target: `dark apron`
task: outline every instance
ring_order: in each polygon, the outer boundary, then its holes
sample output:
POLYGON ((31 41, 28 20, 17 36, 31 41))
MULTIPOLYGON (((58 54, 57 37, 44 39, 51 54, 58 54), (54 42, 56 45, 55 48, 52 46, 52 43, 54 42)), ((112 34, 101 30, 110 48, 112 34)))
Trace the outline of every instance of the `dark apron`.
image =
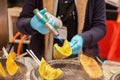
MULTIPOLYGON (((77 19, 77 13, 75 4, 74 0, 59 0, 57 10, 57 18, 59 16, 61 19, 63 23, 63 26, 67 27, 67 40, 70 41, 73 36, 77 34, 77 31, 78 27, 77 29, 78 24, 77 19)), ((56 43, 60 45, 58 46, 63 46, 61 45, 63 44, 58 41, 60 40, 54 39, 54 43, 56 43)))
MULTIPOLYGON (((77 18, 77 14, 76 7, 74 1, 75 0, 60 0, 58 1, 57 14, 57 18, 59 16, 61 19, 63 23, 63 26, 67 27, 67 40, 70 41, 72 37, 76 34, 77 34, 77 24, 78 26, 77 18)), ((59 43, 59 42, 56 38, 54 41, 55 43, 59 43)))
POLYGON ((68 31, 66 32, 68 32, 67 35, 68 35, 67 39, 70 40, 71 40, 72 37, 76 34, 77 34, 77 16, 76 7, 74 1, 75 0, 59 0, 58 4, 57 15, 58 17, 59 15, 63 23, 63 26, 66 26, 68 31))

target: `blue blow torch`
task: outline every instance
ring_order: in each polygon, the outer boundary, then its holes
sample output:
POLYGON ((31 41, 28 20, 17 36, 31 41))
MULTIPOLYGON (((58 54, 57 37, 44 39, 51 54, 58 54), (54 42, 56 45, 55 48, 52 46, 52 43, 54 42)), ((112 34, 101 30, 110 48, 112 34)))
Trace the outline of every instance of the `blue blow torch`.
POLYGON ((48 12, 46 12, 46 9, 44 9, 40 11, 37 9, 35 9, 34 12, 35 15, 44 23, 47 28, 48 29, 54 34, 57 39, 59 39, 60 42, 63 43, 63 41, 58 32, 57 31, 58 27, 62 27, 62 21, 59 19, 55 17, 48 12), (52 26, 49 22, 49 19, 54 19, 55 20, 54 25, 56 26, 52 26))

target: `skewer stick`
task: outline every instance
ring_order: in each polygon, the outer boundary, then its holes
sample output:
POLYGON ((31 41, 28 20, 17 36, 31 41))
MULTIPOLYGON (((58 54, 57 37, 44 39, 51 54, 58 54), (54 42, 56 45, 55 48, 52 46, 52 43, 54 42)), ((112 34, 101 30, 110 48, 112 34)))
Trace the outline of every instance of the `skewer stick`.
POLYGON ((36 56, 32 50, 30 50, 30 51, 35 58, 36 58, 39 63, 40 63, 40 61, 36 56))
POLYGON ((15 59, 19 59, 19 58, 23 57, 29 53, 24 53, 20 55, 15 58, 15 59))
POLYGON ((40 65, 40 61, 35 55, 31 49, 30 52, 27 48, 26 50, 30 55, 36 62, 39 66, 40 65))
MULTIPOLYGON (((8 53, 6 49, 5 48, 5 47, 2 48, 4 55, 3 53, 3 57, 7 58, 9 54, 8 53)), ((15 60, 19 59, 19 58, 23 57, 29 53, 24 53, 20 55, 15 58, 15 60)))

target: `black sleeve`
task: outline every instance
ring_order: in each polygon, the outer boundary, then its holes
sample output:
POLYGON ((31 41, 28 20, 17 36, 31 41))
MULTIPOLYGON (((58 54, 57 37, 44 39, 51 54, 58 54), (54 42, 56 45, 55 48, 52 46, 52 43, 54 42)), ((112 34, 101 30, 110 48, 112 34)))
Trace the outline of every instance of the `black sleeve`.
POLYGON ((43 8, 43 4, 42 0, 25 0, 25 2, 19 17, 18 18, 17 23, 16 24, 19 31, 24 34, 28 34, 31 35, 36 32, 36 31, 32 29, 32 26, 31 28, 29 21, 30 23, 31 18, 34 16, 33 11, 34 9, 39 8, 37 9, 42 9, 43 8))
POLYGON ((94 0, 95 2, 93 10, 92 14, 93 12, 91 19, 92 17, 91 22, 91 29, 82 33, 82 35, 84 39, 84 46, 91 46, 97 44, 99 40, 100 40, 105 36, 106 32, 106 12, 105 1, 103 0, 94 0))

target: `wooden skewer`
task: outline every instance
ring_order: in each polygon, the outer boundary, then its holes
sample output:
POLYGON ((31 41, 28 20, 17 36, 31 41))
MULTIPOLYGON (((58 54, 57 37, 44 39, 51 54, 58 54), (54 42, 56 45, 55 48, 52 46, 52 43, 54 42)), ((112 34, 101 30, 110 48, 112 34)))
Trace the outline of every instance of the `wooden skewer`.
POLYGON ((15 58, 15 59, 19 59, 19 58, 23 57, 29 53, 24 53, 20 55, 15 58))
MULTIPOLYGON (((9 54, 8 53, 6 49, 5 48, 5 47, 2 48, 4 55, 3 53, 3 57, 7 58, 9 54)), ((15 56, 15 60, 19 59, 19 58, 23 57, 29 53, 24 53, 20 55, 16 57, 15 56)))
POLYGON ((36 62, 39 66, 40 65, 40 61, 36 56, 32 50, 30 50, 26 49, 26 50, 30 55, 36 62))
POLYGON ((30 51, 35 58, 36 58, 39 63, 40 63, 40 61, 36 56, 32 50, 30 50, 30 51))

